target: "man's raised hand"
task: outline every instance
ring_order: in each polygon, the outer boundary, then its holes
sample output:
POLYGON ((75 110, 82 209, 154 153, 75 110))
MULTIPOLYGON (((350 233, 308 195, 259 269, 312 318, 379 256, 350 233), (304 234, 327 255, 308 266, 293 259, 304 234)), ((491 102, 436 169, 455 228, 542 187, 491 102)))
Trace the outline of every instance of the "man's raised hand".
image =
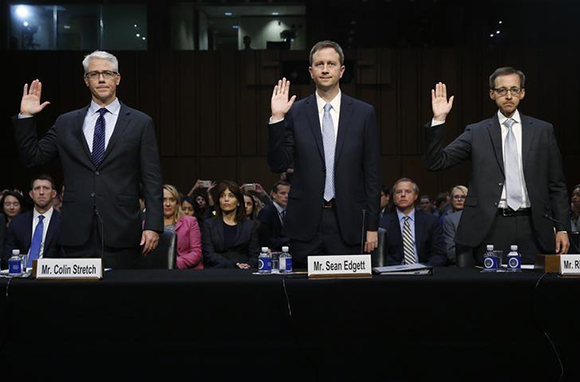
POLYGON ((278 81, 278 84, 274 88, 271 100, 272 119, 277 120, 283 119, 285 115, 289 110, 296 99, 296 95, 292 96, 289 100, 288 97, 290 86, 290 82, 284 78, 278 81))
POLYGON ((434 90, 431 90, 432 100, 433 118, 437 121, 445 121, 446 117, 452 109, 454 98, 452 95, 447 101, 447 94, 446 85, 440 82, 436 84, 436 85, 434 90))
POLYGON ((29 89, 28 84, 24 84, 22 100, 21 101, 20 114, 25 115, 34 115, 38 113, 51 103, 47 101, 43 102, 45 103, 40 104, 42 88, 41 82, 37 79, 31 83, 29 89))

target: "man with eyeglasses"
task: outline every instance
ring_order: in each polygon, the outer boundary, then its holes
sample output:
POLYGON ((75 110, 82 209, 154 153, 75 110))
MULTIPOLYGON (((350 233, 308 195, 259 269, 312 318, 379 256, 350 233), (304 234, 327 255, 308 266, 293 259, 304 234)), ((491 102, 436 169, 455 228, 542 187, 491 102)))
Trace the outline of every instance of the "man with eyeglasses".
POLYGON ((120 268, 133 268, 141 254, 146 255, 157 246, 159 235, 163 230, 161 169, 153 123, 150 117, 121 103, 116 96, 116 89, 121 80, 116 57, 104 51, 95 51, 83 59, 84 81, 92 96, 92 102, 83 108, 61 115, 50 130, 41 139, 37 139, 35 115, 42 111, 50 102, 41 102, 42 84, 38 79, 24 86, 19 115, 13 119, 15 134, 21 158, 27 167, 41 165, 58 157, 63 165, 65 193, 63 201, 60 240, 66 257, 104 257, 105 267, 120 268), (141 192, 145 200, 146 208, 145 223, 141 223, 139 197, 141 192))
POLYGON ((536 254, 567 253, 569 242, 567 232, 570 228, 568 202, 565 178, 562 170, 561 159, 552 124, 519 113, 518 105, 525 96, 525 75, 520 71, 510 67, 501 67, 489 76, 489 96, 496 104, 499 110, 493 117, 467 126, 464 132, 447 147, 443 146, 446 118, 453 105, 454 97, 447 98, 446 85, 440 82, 431 92, 432 98, 433 119, 426 127, 426 165, 431 172, 451 167, 469 159, 472 164, 472 178, 455 239, 456 243, 473 248, 476 263, 481 264, 486 245, 490 243, 507 254, 512 244, 517 244, 523 263, 534 264, 536 254))

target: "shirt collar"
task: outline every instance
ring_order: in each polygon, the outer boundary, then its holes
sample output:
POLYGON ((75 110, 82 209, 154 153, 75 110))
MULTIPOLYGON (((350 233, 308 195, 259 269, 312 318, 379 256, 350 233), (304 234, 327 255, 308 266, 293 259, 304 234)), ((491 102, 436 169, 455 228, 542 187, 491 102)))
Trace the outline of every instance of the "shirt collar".
MULTIPOLYGON (((332 106, 331 110, 333 110, 338 113, 340 111, 341 99, 341 93, 340 89, 337 95, 336 95, 334 99, 329 102, 332 106)), ((316 99, 317 103, 317 106, 319 113, 322 113, 324 108, 327 102, 321 98, 317 92, 315 92, 316 99)))
MULTIPOLYGON (((499 109, 498 111, 498 119, 500 126, 503 126, 504 123, 508 118, 503 115, 499 109)), ((516 110, 513 116, 511 117, 516 123, 521 124, 521 118, 518 110, 516 108, 516 110)))
POLYGON ((273 202, 273 203, 278 212, 278 213, 282 213, 285 209, 286 208, 281 207, 279 204, 274 201, 273 202))
POLYGON ((408 215, 406 215, 403 213, 398 209, 396 209, 397 213, 398 219, 400 222, 405 216, 409 216, 410 220, 413 221, 415 220, 415 209, 414 207, 408 215))
MULTIPOLYGON (((53 213, 54 209, 52 206, 50 209, 42 214, 44 217, 44 221, 49 221, 53 213)), ((33 221, 35 221, 38 217, 40 214, 34 207, 33 212, 33 221)))
MULTIPOLYGON (((115 100, 106 106, 107 111, 112 114, 114 115, 118 115, 121 107, 120 102, 117 97, 115 100)), ((102 107, 93 101, 92 100, 89 108, 89 112, 91 115, 97 113, 102 107)))

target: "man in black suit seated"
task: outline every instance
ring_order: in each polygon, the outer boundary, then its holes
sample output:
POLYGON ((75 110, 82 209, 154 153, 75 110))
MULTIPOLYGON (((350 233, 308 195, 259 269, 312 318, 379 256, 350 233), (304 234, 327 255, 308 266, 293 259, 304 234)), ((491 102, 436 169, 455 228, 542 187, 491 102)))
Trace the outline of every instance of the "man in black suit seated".
POLYGON ((29 253, 28 267, 32 267, 32 260, 45 257, 61 257, 61 248, 58 242, 58 236, 60 228, 60 213, 52 207, 52 202, 56 195, 56 189, 52 177, 45 175, 41 175, 33 179, 31 186, 30 196, 33 200, 34 206, 33 210, 16 215, 12 220, 9 228, 6 233, 3 254, 3 264, 6 265, 8 259, 11 255, 13 249, 19 249, 21 254, 25 253, 29 253))
POLYGON ((436 217, 414 208, 419 194, 419 188, 415 182, 407 178, 402 178, 397 181, 393 187, 393 197, 396 211, 385 215, 380 221, 379 226, 386 229, 387 251, 387 265, 408 264, 420 263, 435 266, 445 266, 446 260, 445 247, 440 224, 436 217))
POLYGON ((289 240, 284 231, 284 218, 288 201, 288 195, 290 191, 290 184, 284 181, 279 181, 274 184, 271 194, 273 202, 262 209, 258 216, 259 225, 258 232, 259 241, 261 247, 267 247, 274 250, 280 251, 283 246, 288 245, 289 240))

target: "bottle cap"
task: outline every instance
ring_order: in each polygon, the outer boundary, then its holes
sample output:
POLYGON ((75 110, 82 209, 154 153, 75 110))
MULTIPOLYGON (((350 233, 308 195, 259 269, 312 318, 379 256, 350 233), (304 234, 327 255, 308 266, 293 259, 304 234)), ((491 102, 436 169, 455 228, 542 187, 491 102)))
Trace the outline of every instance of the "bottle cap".
POLYGON ((490 244, 488 244, 486 248, 487 248, 488 251, 490 251, 494 250, 494 245, 490 244))
POLYGON ((261 247, 261 252, 267 253, 268 251, 268 247, 261 247))
POLYGON ((287 252, 289 251, 289 247, 287 246, 283 246, 282 248, 282 252, 287 252))
POLYGON ((516 245, 511 245, 511 251, 516 251, 518 250, 518 246, 516 245))
POLYGON ((20 250, 18 249, 13 249, 12 252, 13 255, 18 255, 20 254, 20 250))

